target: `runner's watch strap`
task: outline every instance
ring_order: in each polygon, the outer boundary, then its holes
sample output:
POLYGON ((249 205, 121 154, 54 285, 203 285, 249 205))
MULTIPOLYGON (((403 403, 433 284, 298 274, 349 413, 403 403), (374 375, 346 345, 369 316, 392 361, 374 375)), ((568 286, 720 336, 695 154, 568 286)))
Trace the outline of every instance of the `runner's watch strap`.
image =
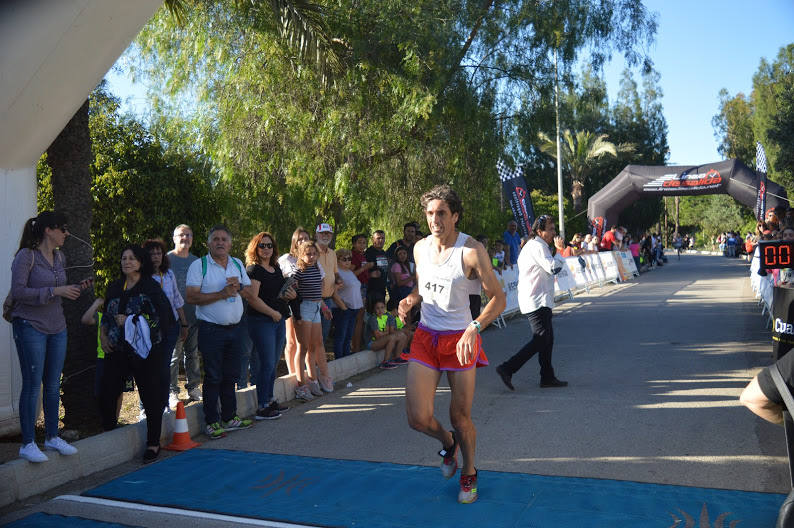
POLYGON ((472 320, 470 324, 470 326, 472 326, 476 328, 478 334, 481 333, 482 329, 480 322, 476 320, 472 320))

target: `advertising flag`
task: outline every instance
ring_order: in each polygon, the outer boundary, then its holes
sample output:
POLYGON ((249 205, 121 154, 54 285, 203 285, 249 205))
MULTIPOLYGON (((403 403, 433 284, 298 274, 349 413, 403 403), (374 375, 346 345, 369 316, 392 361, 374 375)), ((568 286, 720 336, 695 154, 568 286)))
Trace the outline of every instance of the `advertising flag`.
POLYGON ((766 193, 767 171, 767 163, 764 149, 761 143, 757 141, 756 164, 756 171, 758 174, 757 201, 756 202, 756 214, 757 220, 762 221, 764 220, 766 207, 766 193))
POLYGON ((508 199, 521 236, 528 236, 531 231, 531 226, 534 221, 535 217, 532 201, 523 176, 522 170, 518 167, 514 170, 509 169, 501 159, 497 163, 497 172, 502 183, 504 192, 508 199))

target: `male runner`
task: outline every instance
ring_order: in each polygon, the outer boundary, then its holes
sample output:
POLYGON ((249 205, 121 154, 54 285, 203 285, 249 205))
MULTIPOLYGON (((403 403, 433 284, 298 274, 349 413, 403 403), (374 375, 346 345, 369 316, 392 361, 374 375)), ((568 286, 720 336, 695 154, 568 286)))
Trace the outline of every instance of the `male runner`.
POLYGON ((476 431, 470 416, 475 386, 475 367, 488 365, 479 333, 505 309, 505 296, 494 273, 486 250, 478 241, 455 229, 463 214, 461 200, 449 185, 438 185, 420 197, 431 235, 419 241, 413 246, 418 284, 412 293, 399 303, 398 314, 404 319, 412 308, 421 302, 421 321, 412 341, 410 353, 402 356, 409 361, 406 385, 406 408, 409 425, 414 429, 439 440, 442 445, 442 476, 450 479, 457 470, 456 450, 460 446, 463 459, 458 500, 462 504, 477 500, 477 473, 474 463, 476 431), (446 431, 434 416, 434 397, 441 374, 446 371, 451 391, 450 417, 453 431, 446 431), (469 282, 478 278, 490 300, 476 320, 472 320, 469 305, 469 282))

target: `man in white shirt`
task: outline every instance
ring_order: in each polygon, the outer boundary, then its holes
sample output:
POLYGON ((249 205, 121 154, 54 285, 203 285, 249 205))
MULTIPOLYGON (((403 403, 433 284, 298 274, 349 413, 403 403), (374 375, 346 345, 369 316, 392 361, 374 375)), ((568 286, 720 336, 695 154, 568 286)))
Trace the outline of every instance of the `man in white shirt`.
POLYGON ((223 225, 211 227, 208 242, 209 254, 192 263, 188 271, 186 281, 186 302, 196 305, 196 316, 199 325, 198 338, 199 346, 204 362, 203 400, 207 434, 212 440, 225 436, 225 431, 247 428, 251 426, 252 420, 237 417, 235 387, 235 381, 239 373, 242 342, 242 328, 240 324, 243 313, 243 304, 241 296, 249 300, 252 296, 250 280, 241 261, 229 255, 232 237, 228 229, 223 225), (220 399, 220 417, 218 410, 218 399, 220 399))
POLYGON ((535 235, 524 247, 518 257, 519 278, 517 291, 521 312, 527 314, 532 330, 532 339, 526 344, 512 357, 497 367, 496 371, 509 390, 513 390, 512 377, 536 352, 539 356, 540 372, 540 388, 565 387, 568 383, 556 378, 551 362, 553 342, 552 314, 554 291, 554 275, 561 270, 559 263, 555 262, 550 250, 550 246, 556 234, 555 225, 552 218, 546 214, 537 218, 533 224, 532 231, 535 235))

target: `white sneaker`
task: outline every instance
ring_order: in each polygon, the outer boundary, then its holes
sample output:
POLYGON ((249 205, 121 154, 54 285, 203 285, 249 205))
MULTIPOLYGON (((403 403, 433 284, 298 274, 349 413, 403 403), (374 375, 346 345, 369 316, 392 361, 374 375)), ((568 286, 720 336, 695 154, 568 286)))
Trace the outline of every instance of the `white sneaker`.
POLYGON ((311 401, 314 397, 307 386, 298 386, 296 389, 296 398, 305 401, 311 401))
POLYGON ((200 388, 196 387, 193 388, 188 391, 188 395, 190 400, 199 402, 202 401, 202 392, 200 388))
POLYGON ((308 387, 310 391, 313 396, 322 396, 323 392, 317 380, 310 380, 308 384, 308 387))
POLYGON ((138 419, 139 423, 141 421, 145 421, 147 418, 146 413, 144 409, 141 409, 139 413, 138 419))
POLYGON ((169 394, 168 407, 171 409, 176 409, 177 406, 180 400, 179 397, 177 393, 171 392, 169 394))
POLYGON ((333 382, 332 378, 330 376, 326 377, 320 376, 319 379, 319 383, 322 390, 328 393, 332 393, 334 389, 333 382))
POLYGON ((35 442, 32 442, 28 444, 21 446, 19 450, 19 457, 25 459, 31 462, 38 463, 45 462, 49 460, 47 456, 43 453, 40 450, 35 442))
POLYGON ((75 455, 78 451, 76 448, 65 441, 61 438, 56 436, 52 438, 45 440, 44 446, 45 450, 53 450, 57 451, 62 455, 75 455))

